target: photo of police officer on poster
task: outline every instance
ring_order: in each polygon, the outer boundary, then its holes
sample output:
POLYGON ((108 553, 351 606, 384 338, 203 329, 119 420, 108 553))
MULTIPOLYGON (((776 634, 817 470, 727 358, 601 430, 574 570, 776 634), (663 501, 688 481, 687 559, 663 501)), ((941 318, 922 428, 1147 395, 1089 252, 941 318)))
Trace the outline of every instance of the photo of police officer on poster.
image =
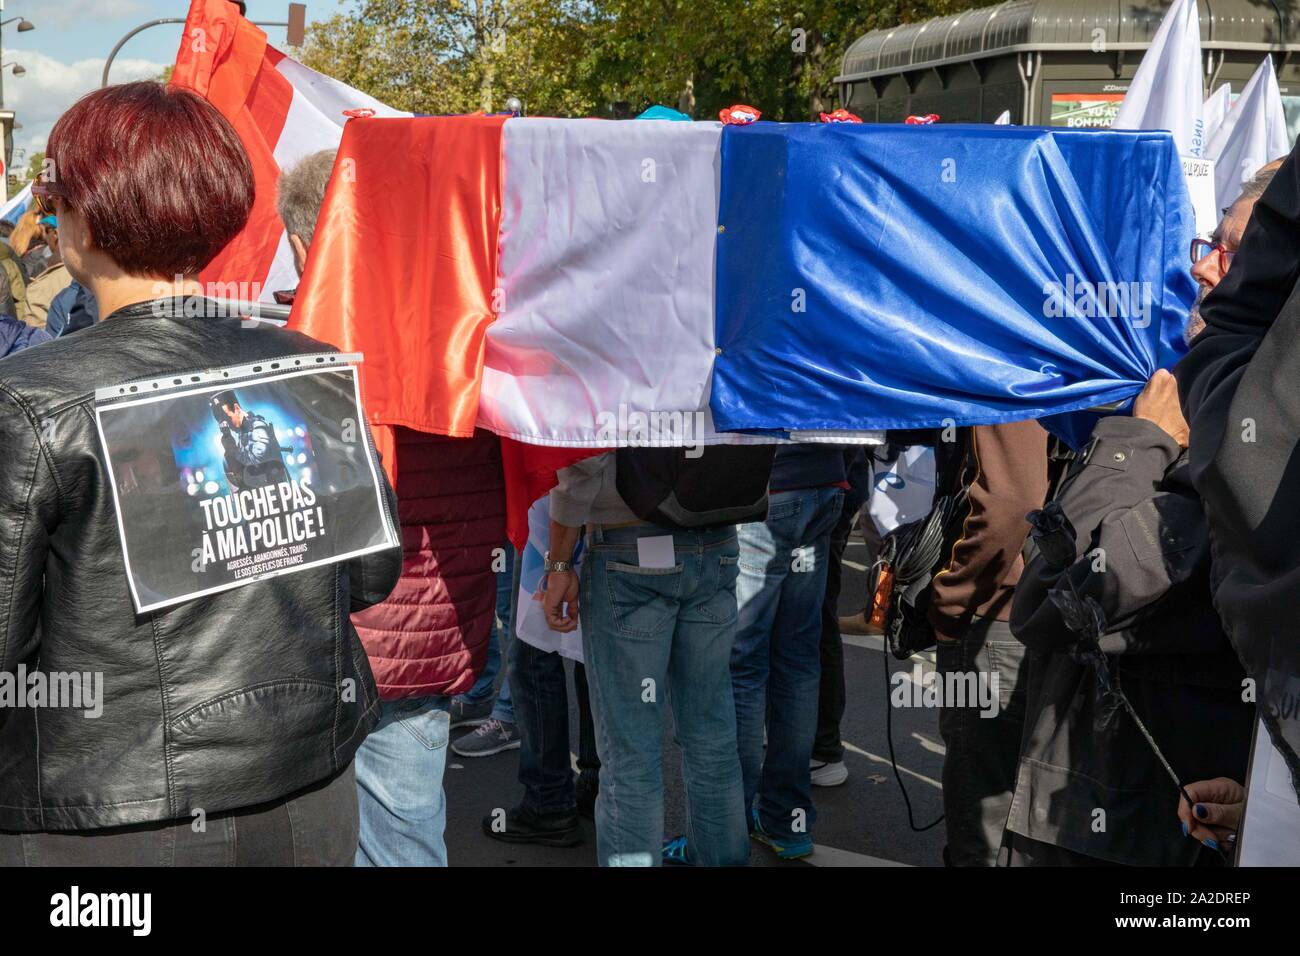
POLYGON ((376 462, 365 431, 355 368, 342 355, 304 356, 248 368, 219 369, 186 378, 179 388, 172 379, 119 386, 97 392, 97 421, 112 482, 127 577, 137 611, 150 611, 277 575, 297 572, 394 546, 397 540, 384 502, 376 462))

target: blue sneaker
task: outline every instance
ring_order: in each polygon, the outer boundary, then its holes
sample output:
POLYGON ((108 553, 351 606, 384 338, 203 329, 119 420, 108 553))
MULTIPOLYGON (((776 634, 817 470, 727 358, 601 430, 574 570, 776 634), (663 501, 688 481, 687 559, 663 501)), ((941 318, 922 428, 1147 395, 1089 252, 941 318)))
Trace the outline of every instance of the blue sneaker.
POLYGON ((665 865, 693 865, 687 856, 687 837, 683 835, 675 838, 665 839, 662 848, 662 860, 665 865))
POLYGON ((810 836, 790 837, 778 836, 768 833, 763 826, 757 809, 755 806, 752 810, 752 825, 750 833, 751 838, 766 845, 773 850, 779 860, 795 860, 810 856, 815 850, 810 836))

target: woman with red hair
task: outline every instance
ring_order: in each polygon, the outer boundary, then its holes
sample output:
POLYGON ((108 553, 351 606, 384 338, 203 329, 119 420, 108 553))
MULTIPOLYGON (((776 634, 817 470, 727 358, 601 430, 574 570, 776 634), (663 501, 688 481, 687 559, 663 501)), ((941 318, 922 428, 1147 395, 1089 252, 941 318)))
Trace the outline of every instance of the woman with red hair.
POLYGON ((137 613, 131 598, 94 411, 95 388, 330 348, 301 334, 266 326, 247 327, 202 295, 196 276, 245 225, 255 194, 251 165, 232 126, 194 93, 145 82, 102 89, 79 100, 54 126, 46 153, 51 173, 33 188, 38 202, 58 220, 62 256, 72 276, 96 297, 102 322, 0 362, 0 675, 72 673, 103 678, 99 715, 69 708, 0 709, 0 864, 350 864, 357 849, 358 816, 352 757, 376 720, 379 697, 349 614, 383 600, 399 578, 399 549, 228 589, 154 612, 137 613))

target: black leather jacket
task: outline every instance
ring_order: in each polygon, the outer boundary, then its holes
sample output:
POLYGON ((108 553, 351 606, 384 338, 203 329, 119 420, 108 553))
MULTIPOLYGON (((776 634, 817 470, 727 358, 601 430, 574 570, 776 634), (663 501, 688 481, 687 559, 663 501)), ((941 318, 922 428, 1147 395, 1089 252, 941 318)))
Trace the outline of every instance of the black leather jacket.
MULTIPOLYGON (((158 316, 154 308, 170 309, 170 300, 128 307, 89 329, 0 360, 0 677, 25 671, 102 674, 102 715, 93 718, 76 709, 0 706, 0 829, 22 831, 106 828, 246 807, 286 796, 344 769, 377 719, 378 703, 370 668, 348 614, 384 600, 400 574, 400 548, 243 586, 152 613, 137 615, 130 597, 111 493, 93 413, 93 389, 130 380, 331 349, 304 335, 268 326, 244 327, 238 319, 158 316)), ((395 514, 396 499, 385 481, 390 515, 395 514)))

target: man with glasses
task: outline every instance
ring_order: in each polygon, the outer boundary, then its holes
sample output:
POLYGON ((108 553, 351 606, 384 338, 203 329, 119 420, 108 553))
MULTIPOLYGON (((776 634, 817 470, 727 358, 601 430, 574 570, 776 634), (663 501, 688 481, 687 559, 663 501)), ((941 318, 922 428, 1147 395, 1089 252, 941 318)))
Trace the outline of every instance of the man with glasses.
POLYGON ((1191 245, 1192 274, 1201 288, 1186 329, 1186 338, 1189 343, 1205 326, 1199 310, 1205 297, 1219 282, 1228 271, 1256 202, 1270 183, 1274 174, 1283 162, 1280 158, 1264 166, 1245 185, 1241 194, 1225 211, 1223 217, 1209 239, 1195 238, 1191 245))

